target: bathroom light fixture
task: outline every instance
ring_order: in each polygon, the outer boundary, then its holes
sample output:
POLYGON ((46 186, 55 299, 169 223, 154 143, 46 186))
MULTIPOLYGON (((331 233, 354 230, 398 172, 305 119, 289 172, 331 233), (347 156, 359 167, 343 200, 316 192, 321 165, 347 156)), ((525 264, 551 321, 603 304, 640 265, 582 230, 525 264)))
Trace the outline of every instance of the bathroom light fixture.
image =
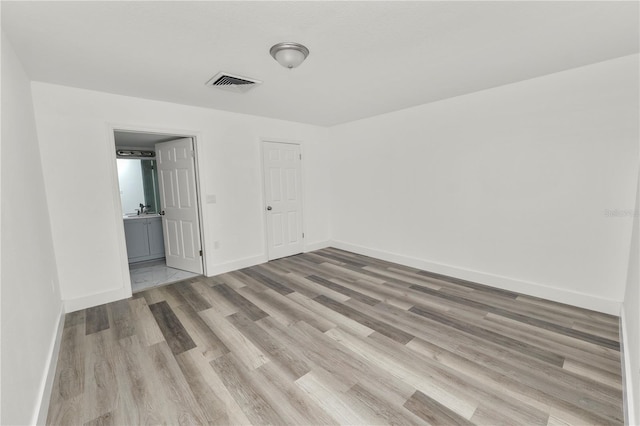
POLYGON ((130 150, 117 150, 116 153, 116 157, 119 158, 136 157, 134 158, 147 157, 155 157, 155 151, 130 150))
POLYGON ((279 63, 283 66, 290 69, 297 67, 304 61, 309 54, 309 49, 299 43, 289 42, 282 42, 271 47, 270 52, 271 56, 279 63))

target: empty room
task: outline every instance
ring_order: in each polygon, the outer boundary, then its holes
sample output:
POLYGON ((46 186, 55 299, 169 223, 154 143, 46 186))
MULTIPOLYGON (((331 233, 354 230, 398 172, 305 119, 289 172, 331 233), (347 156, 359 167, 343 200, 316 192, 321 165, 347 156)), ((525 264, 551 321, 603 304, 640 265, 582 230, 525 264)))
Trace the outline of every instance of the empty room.
POLYGON ((640 256, 639 251, 640 3, 636 1, 2 1, 0 200, 1 358, 0 425, 127 425, 150 424, 277 425, 585 425, 640 425, 640 256))

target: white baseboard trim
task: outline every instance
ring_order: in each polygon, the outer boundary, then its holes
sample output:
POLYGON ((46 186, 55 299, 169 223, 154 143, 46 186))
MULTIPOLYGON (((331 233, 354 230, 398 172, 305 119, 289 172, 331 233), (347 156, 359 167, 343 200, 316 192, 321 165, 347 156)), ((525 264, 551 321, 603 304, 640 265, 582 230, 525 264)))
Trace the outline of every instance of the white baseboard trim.
POLYGON ((207 276, 210 277, 256 265, 268 262, 268 259, 266 255, 258 255, 237 260, 217 265, 212 266, 207 268, 207 276))
POLYGON ((127 298, 132 296, 131 288, 118 288, 120 289, 111 290, 86 296, 80 298, 64 300, 65 311, 68 313, 87 308, 96 306, 115 301, 127 298))
POLYGON ((39 391, 39 402, 33 414, 31 424, 36 425, 44 425, 46 422, 56 369, 57 363, 62 337, 64 326, 64 318, 65 314, 64 305, 61 305, 56 327, 56 332, 52 339, 42 380, 39 391))
POLYGON ((333 240, 330 245, 336 248, 424 270, 486 285, 496 288, 507 290, 587 309, 618 316, 620 312, 621 302, 596 296, 545 285, 478 271, 406 256, 398 254, 333 240))
POLYGON ((632 370, 630 362, 631 358, 628 345, 627 346, 628 339, 624 306, 622 306, 620 310, 620 330, 621 356, 623 388, 623 399, 625 422, 626 425, 637 425, 636 408, 634 402, 632 370))
POLYGON ((316 243, 305 244, 303 252, 305 253, 329 247, 331 245, 331 241, 329 240, 324 240, 326 241, 314 242, 316 243))

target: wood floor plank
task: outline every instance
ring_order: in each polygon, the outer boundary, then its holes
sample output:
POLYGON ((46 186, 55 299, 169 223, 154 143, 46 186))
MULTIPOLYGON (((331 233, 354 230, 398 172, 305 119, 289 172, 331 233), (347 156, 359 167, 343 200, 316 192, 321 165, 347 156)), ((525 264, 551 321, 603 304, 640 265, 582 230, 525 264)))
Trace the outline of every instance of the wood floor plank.
POLYGON ((227 317, 227 320, 254 344, 259 348, 268 356, 271 362, 266 364, 275 364, 289 377, 290 381, 294 381, 311 370, 304 360, 299 358, 293 352, 288 349, 287 345, 273 338, 266 333, 260 327, 244 314, 240 312, 227 317))
POLYGON ((381 333, 402 344, 404 344, 411 340, 414 336, 399 329, 350 307, 339 303, 322 295, 315 298, 314 300, 333 310, 370 328, 381 333))
POLYGON ((113 414, 110 412, 107 413, 102 415, 96 418, 91 420, 84 423, 84 426, 108 426, 117 425, 115 424, 113 418, 113 414))
POLYGON ((83 424, 83 408, 85 403, 83 395, 78 395, 65 400, 56 400, 54 405, 50 405, 47 420, 47 425, 64 425, 83 424))
POLYGON ((227 299, 232 304, 236 306, 253 320, 257 320, 266 317, 268 314, 251 302, 225 284, 221 284, 214 287, 213 291, 217 292, 220 296, 227 299))
MULTIPOLYGON (((522 364, 545 367, 544 361, 530 357, 524 353, 512 350, 513 348, 501 346, 485 339, 480 339, 476 336, 455 330, 450 330, 436 322, 432 322, 422 317, 417 317, 408 312, 403 311, 387 306, 378 305, 373 309, 386 320, 425 340, 438 342, 444 348, 450 348, 457 353, 471 353, 471 351, 479 351, 486 355, 489 360, 513 359, 522 364)), ((563 347, 557 349, 562 352, 563 347)), ((524 335, 522 339, 528 339, 524 335)))
POLYGON ((328 413, 320 408, 295 382, 299 376, 294 381, 273 363, 268 363, 249 373, 253 376, 251 383, 265 400, 270 404, 284 423, 295 425, 313 424, 318 425, 336 425, 337 423, 328 413))
POLYGON ((374 305, 381 302, 380 300, 366 295, 353 290, 347 287, 338 284, 324 278, 313 275, 306 276, 306 278, 317 283, 333 290, 339 293, 342 293, 350 298, 354 298, 362 302, 370 305, 374 305))
POLYGON ((324 409, 325 413, 330 413, 336 420, 339 424, 348 425, 361 425, 372 424, 366 417, 357 412, 353 407, 353 402, 346 398, 344 393, 340 391, 340 384, 339 380, 327 373, 323 374, 317 374, 317 372, 312 371, 295 381, 296 383, 317 404, 324 409))
POLYGON ((419 391, 415 391, 417 392, 405 403, 404 407, 430 424, 439 425, 472 425, 474 424, 467 419, 459 415, 441 404, 419 391))
POLYGON ((501 317, 488 314, 484 319, 482 324, 492 330, 510 337, 522 340, 526 339, 530 344, 556 352, 560 353, 564 353, 566 357, 576 359, 577 356, 581 361, 606 370, 619 375, 621 373, 619 352, 581 340, 558 334, 551 331, 501 317))
POLYGON ((118 340, 118 355, 116 359, 116 378, 118 382, 119 404, 117 411, 121 413, 123 417, 128 417, 129 421, 121 422, 125 424, 160 424, 167 415, 166 405, 163 401, 163 392, 149 358, 147 354, 139 340, 137 334, 118 340))
POLYGON ((181 294, 176 290, 175 286, 163 286, 146 290, 138 293, 144 297, 148 305, 155 304, 161 302, 167 302, 171 307, 175 308, 187 303, 181 294))
POLYGON ((519 294, 511 291, 495 288, 480 284, 461 279, 449 277, 447 276, 431 272, 421 270, 417 272, 418 274, 441 281, 455 284, 475 290, 481 291, 489 293, 496 294, 513 299, 519 296, 519 294))
POLYGON ((250 384, 247 374, 242 365, 235 357, 233 353, 229 353, 216 359, 210 363, 236 401, 252 424, 278 424, 280 421, 279 417, 273 409, 256 391, 250 384))
POLYGON ((144 297, 140 297, 129 299, 129 303, 132 312, 133 318, 136 323, 136 333, 142 345, 146 346, 150 346, 165 340, 164 337, 144 297))
MULTIPOLYGON (((438 347, 435 351, 439 362, 457 371, 463 372, 471 377, 477 377, 480 382, 497 394, 507 391, 507 396, 514 398, 529 406, 541 411, 549 411, 552 407, 560 418, 571 418, 571 413, 580 411, 580 414, 574 417, 582 419, 576 424, 588 423, 593 424, 608 424, 618 422, 587 410, 579 410, 576 397, 575 390, 564 386, 564 391, 555 387, 560 385, 541 386, 540 381, 530 382, 520 380, 517 375, 513 373, 513 366, 507 363, 507 358, 502 358, 502 362, 497 362, 490 357, 470 348, 460 351, 460 354, 449 352, 444 352, 438 347), (573 402, 568 402, 567 398, 573 402)), ((433 346, 428 342, 416 338, 406 346, 423 354, 433 353, 433 346)), ((519 370, 535 370, 522 363, 519 370)), ((515 407, 523 408, 517 404, 510 404, 515 407)), ((455 348, 450 348, 455 352, 455 348)))
POLYGON ((85 334, 88 335, 110 328, 107 309, 106 305, 100 305, 98 306, 86 309, 85 330, 85 334))
MULTIPOLYGON (((435 341, 444 348, 456 353, 469 360, 480 370, 475 371, 490 372, 492 368, 499 374, 505 371, 509 372, 514 367, 508 366, 503 366, 504 360, 512 359, 524 368, 532 368, 535 372, 535 366, 529 367, 532 363, 542 362, 506 348, 501 347, 493 343, 489 343, 478 339, 471 335, 458 335, 452 336, 444 331, 440 335, 436 332, 437 328, 426 323, 414 329, 414 334, 423 337, 427 341, 435 341)), ((546 409, 550 406, 559 412, 561 418, 566 418, 568 413, 578 408, 551 395, 545 394, 534 387, 534 383, 521 382, 507 377, 487 377, 480 375, 484 381, 496 379, 498 386, 504 387, 504 381, 509 380, 510 385, 509 390, 516 392, 513 396, 522 397, 527 404, 540 408, 536 403, 540 400, 547 402, 541 409, 546 409)), ((584 411, 574 418, 582 418, 578 424, 589 422, 598 424, 605 423, 613 423, 610 419, 584 411)), ((447 358, 440 354, 438 359, 443 363, 447 358)), ((406 346, 413 346, 415 339, 406 346)), ((396 313, 402 314, 403 312, 396 310, 396 313)), ((411 318, 406 319, 411 322, 411 318)))
POLYGON ((108 309, 107 310, 112 320, 115 337, 116 339, 120 339, 134 335, 136 330, 135 327, 135 322, 128 302, 126 299, 107 304, 108 309))
POLYGON ((190 388, 171 350, 166 342, 161 342, 144 349, 150 359, 150 363, 154 370, 165 396, 163 402, 166 406, 166 413, 168 413, 167 423, 178 424, 206 424, 206 417, 203 411, 203 407, 199 405, 196 398, 190 388))
POLYGON ((563 365, 564 359, 562 356, 533 346, 525 342, 510 338, 475 325, 463 322, 449 316, 422 307, 414 306, 408 311, 456 329, 466 333, 499 343, 501 346, 505 346, 529 356, 537 358, 551 364, 559 366, 563 365))
POLYGON ((205 377, 195 359, 187 351, 175 356, 178 365, 188 384, 197 403, 203 410, 203 414, 208 424, 230 424, 230 421, 225 402, 219 397, 206 380, 205 377))
MULTIPOLYGON (((411 365, 404 362, 397 352, 389 348, 384 348, 368 338, 360 338, 346 333, 339 329, 335 329, 325 333, 353 351, 360 354, 368 360, 408 384, 426 393, 443 405, 466 419, 470 419, 478 405, 477 398, 465 398, 464 391, 454 389, 447 381, 445 377, 435 377, 432 372, 425 369, 416 358, 410 359, 411 365), (408 364, 415 367, 408 369, 408 364)), ((405 355, 404 360, 408 360, 405 355)))
POLYGON ((226 346, 248 370, 257 368, 269 361, 268 357, 224 317, 220 316, 213 308, 198 313, 206 324, 226 346))
POLYGON ((516 299, 520 302, 540 307, 545 310, 550 309, 556 312, 565 314, 565 315, 581 319, 585 319, 589 322, 607 324, 617 326, 619 323, 619 317, 589 310, 561 303, 525 295, 518 295, 516 299))
MULTIPOLYGON (((212 398, 216 401, 207 403, 202 409, 206 412, 212 409, 216 414, 219 407, 217 399, 224 405, 224 414, 220 414, 219 421, 213 424, 244 425, 251 424, 251 422, 247 417, 215 371, 208 360, 203 357, 201 353, 195 350, 191 350, 175 357, 182 362, 188 362, 193 363, 193 367, 196 368, 200 377, 195 380, 201 380, 209 387, 205 392, 211 391, 214 394, 209 396, 205 395, 200 396, 204 401, 208 398, 212 398), (185 358, 190 358, 190 360, 185 360, 185 358), (228 418, 228 422, 223 418, 228 418)), ((204 386, 199 382, 194 388, 194 395, 197 387, 204 386)))
POLYGON ((451 304, 441 300, 434 300, 423 293, 412 290, 407 286, 399 286, 392 282, 387 282, 383 285, 378 286, 362 280, 358 280, 352 281, 333 277, 332 281, 354 290, 370 296, 379 298, 384 303, 404 309, 408 309, 417 303, 424 306, 428 306, 441 311, 449 311, 451 308, 451 304))
MULTIPOLYGON (((390 404, 386 396, 379 395, 375 395, 373 391, 357 383, 347 391, 348 395, 361 403, 359 406, 366 407, 367 411, 374 413, 377 420, 384 424, 397 425, 416 425, 422 423, 408 410, 406 411, 394 404, 390 404)), ((358 409, 356 405, 356 410, 358 409)))
POLYGON ((357 333, 365 336, 370 334, 375 331, 369 327, 346 316, 340 315, 335 315, 336 312, 315 300, 316 299, 311 299, 298 293, 292 293, 287 296, 292 300, 311 311, 317 314, 321 318, 328 320, 336 324, 352 330, 357 333))
POLYGON ((113 333, 113 329, 94 333, 87 336, 85 344, 89 349, 86 354, 85 363, 85 375, 84 394, 88 403, 84 406, 84 412, 83 417, 86 422, 112 412, 116 409, 118 401, 118 387, 116 377, 116 370, 115 361, 116 357, 114 353, 117 347, 113 333))
POLYGON ((206 359, 210 361, 230 351, 219 337, 211 330, 200 316, 195 312, 191 306, 184 305, 177 308, 174 312, 189 334, 196 345, 195 350, 199 351, 206 359))
POLYGON ((217 284, 223 283, 227 285, 233 289, 236 290, 247 286, 246 281, 233 275, 229 273, 226 274, 224 274, 224 277, 219 276, 216 278, 220 280, 221 281, 217 284))
POLYGON ((66 314, 46 424, 126 425, 143 424, 269 424, 286 425, 353 424, 410 424, 547 425, 623 424, 621 359, 619 349, 619 318, 405 266, 330 247, 211 277, 197 277, 135 294, 132 298, 66 314))
POLYGON ((267 276, 256 269, 246 268, 238 272, 240 272, 259 281, 262 284, 281 294, 286 295, 293 292, 292 290, 275 280, 267 276))
POLYGON ((396 282, 404 283, 408 288, 412 285, 419 285, 436 290, 440 290, 442 286, 431 282, 423 277, 416 274, 414 275, 404 274, 399 271, 395 271, 390 269, 384 269, 373 266, 365 266, 363 269, 371 272, 379 276, 387 281, 390 279, 396 282))
POLYGON ((198 292, 194 288, 192 282, 185 282, 181 283, 178 283, 174 286, 181 295, 193 309, 194 311, 198 312, 212 307, 210 303, 198 292))
POLYGON ((506 375, 507 368, 498 371, 487 368, 482 363, 474 361, 420 339, 417 338, 408 343, 407 347, 465 376, 473 383, 475 388, 481 387, 482 401, 472 418, 483 420, 478 423, 490 423, 486 417, 487 410, 501 414, 494 416, 495 422, 499 419, 506 424, 544 424, 548 416, 547 411, 547 406, 538 401, 536 392, 517 382, 506 375))
MULTIPOLYGON (((320 252, 319 256, 323 257, 330 260, 335 260, 339 262, 344 265, 344 264, 349 265, 353 267, 360 268, 367 266, 366 264, 361 261, 357 261, 352 257, 344 256, 340 254, 332 253, 324 251, 326 252, 320 252)), ((309 257, 306 253, 303 257, 307 258, 309 257)))
POLYGON ((346 295, 312 281, 296 272, 290 272, 288 275, 289 280, 293 282, 293 285, 290 284, 292 289, 296 292, 312 299, 320 295, 324 295, 338 301, 346 301, 351 297, 346 295))
POLYGON ((66 314, 65 317, 64 328, 73 327, 73 326, 82 325, 84 330, 86 312, 85 308, 77 311, 66 314))
POLYGON ((582 376, 591 378, 602 384, 609 386, 614 389, 619 390, 620 387, 621 375, 607 371, 571 358, 566 358, 562 368, 564 369, 582 376))
POLYGON ((320 318, 307 308, 276 292, 270 289, 258 294, 250 289, 241 289, 240 291, 272 316, 284 324, 290 325, 300 321, 305 321, 307 322, 322 332, 335 327, 335 323, 323 318, 320 318))
MULTIPOLYGON (((80 324, 64 328, 60 348, 54 381, 52 388, 47 423, 52 424, 68 424, 72 422, 79 422, 82 417, 82 407, 84 400, 85 350, 85 340, 84 323, 80 324)), ((84 319, 84 313, 81 317, 84 319)))
POLYGON ((226 316, 237 312, 241 309, 239 306, 235 305, 228 299, 219 297, 218 294, 213 291, 211 287, 204 283, 199 281, 192 284, 193 289, 204 299, 211 305, 211 309, 223 316, 226 316))
POLYGON ((196 347, 195 343, 175 314, 167 302, 163 301, 158 303, 150 305, 149 307, 165 339, 174 355, 187 351, 196 347))
POLYGON ((463 306, 468 306, 514 320, 559 333, 572 337, 578 338, 598 345, 616 350, 619 350, 619 342, 577 330, 527 316, 498 307, 475 301, 468 298, 464 298, 450 295, 432 290, 424 287, 413 285, 412 289, 429 294, 434 297, 443 298, 457 303, 463 306))

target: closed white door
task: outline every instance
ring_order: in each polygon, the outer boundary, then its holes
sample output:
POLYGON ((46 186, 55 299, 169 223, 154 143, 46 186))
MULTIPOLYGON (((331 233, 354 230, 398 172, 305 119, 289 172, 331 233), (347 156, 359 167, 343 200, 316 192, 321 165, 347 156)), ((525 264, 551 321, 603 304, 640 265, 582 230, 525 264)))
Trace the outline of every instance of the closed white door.
POLYGON ((165 253, 167 266, 200 274, 203 272, 198 209, 196 190, 194 152, 192 138, 184 138, 177 140, 161 143, 155 145, 158 174, 165 253))
POLYGON ((296 144, 269 142, 263 142, 263 160, 266 222, 267 224, 268 256, 270 260, 301 253, 303 248, 302 207, 301 164, 300 146, 296 144))

